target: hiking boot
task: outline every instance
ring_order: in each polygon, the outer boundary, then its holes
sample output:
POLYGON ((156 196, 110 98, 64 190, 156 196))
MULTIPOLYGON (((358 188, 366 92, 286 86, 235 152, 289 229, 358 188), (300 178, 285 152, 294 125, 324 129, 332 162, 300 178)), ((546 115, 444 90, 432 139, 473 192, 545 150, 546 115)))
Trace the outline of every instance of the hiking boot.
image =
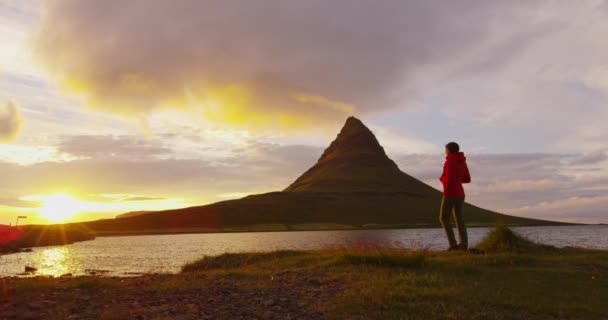
POLYGON ((458 246, 451 246, 446 250, 449 251, 457 251, 459 250, 458 246))
POLYGON ((464 244, 458 244, 455 248, 455 250, 462 251, 468 251, 468 245, 464 244))

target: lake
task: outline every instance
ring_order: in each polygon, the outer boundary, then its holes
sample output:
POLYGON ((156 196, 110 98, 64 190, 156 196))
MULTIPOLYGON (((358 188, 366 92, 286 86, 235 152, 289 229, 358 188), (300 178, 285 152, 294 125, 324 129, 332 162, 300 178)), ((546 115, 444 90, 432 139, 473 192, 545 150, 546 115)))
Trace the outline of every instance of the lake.
MULTIPOLYGON (((38 268, 37 275, 46 275, 57 276, 68 273, 75 275, 89 274, 94 270, 96 274, 111 276, 131 276, 143 273, 177 273, 184 264, 209 255, 215 255, 230 252, 268 251, 282 249, 313 249, 355 246, 374 246, 442 250, 448 246, 442 229, 393 229, 387 230, 269 232, 202 234, 156 235, 100 237, 95 240, 75 243, 70 245, 34 248, 34 251, 0 256, 0 276, 14 276, 24 271, 25 265, 38 268)), ((575 246, 600 249, 608 249, 608 225, 584 226, 520 227, 512 229, 534 241, 561 247, 566 246, 575 246)), ((480 241, 490 228, 469 228, 470 245, 480 241)))

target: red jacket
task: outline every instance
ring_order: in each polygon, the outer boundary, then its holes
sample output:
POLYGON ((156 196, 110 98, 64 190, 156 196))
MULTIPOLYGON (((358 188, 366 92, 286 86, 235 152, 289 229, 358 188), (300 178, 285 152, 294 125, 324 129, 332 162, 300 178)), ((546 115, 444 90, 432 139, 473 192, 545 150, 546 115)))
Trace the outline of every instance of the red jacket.
POLYGON ((449 154, 446 158, 446 161, 444 165, 442 177, 441 175, 440 180, 442 182, 444 191, 443 192, 444 196, 465 198, 464 190, 462 184, 471 182, 470 174, 466 163, 466 159, 463 152, 449 154))

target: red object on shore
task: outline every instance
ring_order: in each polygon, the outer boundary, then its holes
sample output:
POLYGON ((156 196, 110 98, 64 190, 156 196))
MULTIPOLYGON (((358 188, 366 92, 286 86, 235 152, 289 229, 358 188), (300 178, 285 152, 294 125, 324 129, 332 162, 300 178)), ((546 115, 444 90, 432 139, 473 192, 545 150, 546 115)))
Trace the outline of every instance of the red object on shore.
POLYGON ((443 173, 440 179, 443 185, 443 196, 464 198, 465 196, 464 190, 462 186, 463 183, 470 183, 471 179, 469 171, 466 163, 466 159, 463 152, 459 152, 455 153, 452 153, 447 156, 445 164, 444 163, 443 173))
POLYGON ((8 244, 17 240, 23 235, 24 231, 24 229, 20 227, 15 227, 4 225, 0 225, 0 245, 8 244))

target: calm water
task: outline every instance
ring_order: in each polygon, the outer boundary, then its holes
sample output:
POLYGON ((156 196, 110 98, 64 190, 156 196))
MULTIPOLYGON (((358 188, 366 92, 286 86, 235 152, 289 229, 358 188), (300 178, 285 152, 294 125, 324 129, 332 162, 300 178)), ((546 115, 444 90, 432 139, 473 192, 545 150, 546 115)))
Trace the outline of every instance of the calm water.
MULTIPOLYGON (((92 270, 100 270, 97 274, 116 276, 127 276, 142 273, 174 273, 179 271, 182 265, 208 255, 216 255, 228 252, 265 251, 280 249, 314 249, 332 247, 344 247, 352 245, 387 246, 401 248, 415 248, 444 249, 447 245, 442 229, 406 229, 402 230, 323 231, 209 234, 160 235, 113 237, 102 237, 94 240, 62 246, 34 248, 33 252, 0 256, 0 276, 13 276, 23 272, 25 265, 38 267, 37 274, 58 276, 69 272, 77 275, 86 274, 92 270)), ((513 228, 519 233, 535 241, 558 246, 577 246, 591 248, 608 249, 608 226, 562 226, 558 227, 529 227, 513 228)), ((470 244, 475 244, 488 232, 487 228, 469 229, 470 244)))

